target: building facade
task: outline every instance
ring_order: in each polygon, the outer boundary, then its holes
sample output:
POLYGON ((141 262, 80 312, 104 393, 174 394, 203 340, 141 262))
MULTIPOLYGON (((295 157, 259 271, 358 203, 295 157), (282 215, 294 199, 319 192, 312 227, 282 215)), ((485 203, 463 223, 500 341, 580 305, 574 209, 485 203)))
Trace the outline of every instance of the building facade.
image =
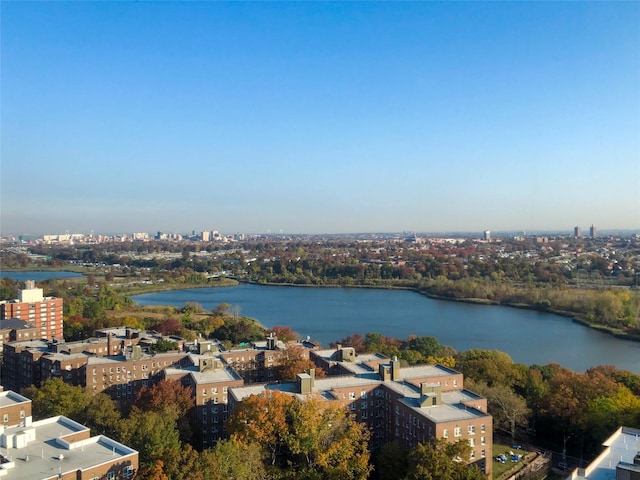
POLYGON ((63 299, 55 297, 44 297, 42 288, 36 288, 34 281, 27 281, 25 289, 20 290, 18 299, 0 302, 0 319, 7 320, 12 318, 16 318, 27 322, 35 326, 38 332, 38 338, 48 339, 50 340, 63 338, 63 299))
POLYGON ((316 379, 314 370, 298 376, 297 383, 267 384, 230 388, 230 413, 248 396, 263 393, 268 390, 277 390, 294 395, 302 401, 312 395, 327 401, 337 402, 350 410, 357 421, 365 423, 372 433, 370 447, 375 448, 394 440, 408 449, 434 438, 440 438, 455 441, 463 440, 469 443, 471 450, 468 462, 476 465, 490 477, 492 468, 493 421, 487 410, 487 400, 464 388, 462 373, 440 365, 424 365, 402 368, 398 359, 389 359, 379 354, 356 356, 351 347, 311 352, 311 357, 318 366, 339 375, 316 379))

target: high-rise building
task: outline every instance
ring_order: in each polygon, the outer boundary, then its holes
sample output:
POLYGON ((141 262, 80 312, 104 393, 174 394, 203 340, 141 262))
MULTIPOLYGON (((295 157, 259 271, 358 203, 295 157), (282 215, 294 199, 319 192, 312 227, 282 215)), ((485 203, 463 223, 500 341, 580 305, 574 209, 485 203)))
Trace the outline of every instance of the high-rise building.
POLYGON ((489 230, 485 230, 484 233, 484 240, 486 241, 490 241, 491 239, 491 231, 489 230))
POLYGON ((35 282, 31 280, 26 281, 26 288, 19 291, 19 299, 0 302, 0 319, 6 320, 7 319, 16 318, 28 322, 36 327, 39 338, 53 339, 63 337, 63 299, 55 297, 44 297, 43 293, 43 289, 35 287, 35 282))
POLYGON ((593 225, 591 225, 590 230, 590 236, 592 239, 597 237, 597 227, 596 227, 593 225))
POLYGON ((574 237, 577 238, 581 238, 582 236, 582 230, 580 226, 575 226, 574 229, 574 237))

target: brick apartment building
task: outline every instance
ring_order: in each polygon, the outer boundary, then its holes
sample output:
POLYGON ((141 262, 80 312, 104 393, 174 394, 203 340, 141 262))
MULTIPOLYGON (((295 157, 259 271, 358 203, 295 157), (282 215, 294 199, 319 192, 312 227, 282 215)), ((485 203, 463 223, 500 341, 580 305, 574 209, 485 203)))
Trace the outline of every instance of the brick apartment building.
POLYGON ((63 416, 53 417, 37 421, 32 421, 31 410, 31 400, 12 391, 0 391, 0 472, 0 476, 18 480, 125 480, 132 479, 138 470, 139 462, 138 452, 105 436, 101 435, 91 437, 89 428, 63 416))
POLYGON ((15 318, 11 318, 9 319, 0 319, 0 359, 2 356, 4 342, 10 342, 34 339, 39 338, 39 329, 25 321, 15 318))
POLYGON ((43 293, 43 289, 35 287, 35 282, 30 280, 26 282, 26 288, 19 291, 19 299, 0 301, 0 319, 5 320, 16 318, 27 322, 35 326, 38 333, 37 338, 50 339, 50 340, 63 338, 63 299, 55 297, 44 297, 43 293))
POLYGON ((408 449, 432 438, 443 438, 453 441, 466 440, 471 448, 469 463, 476 464, 490 477, 492 466, 493 425, 491 416, 487 412, 487 400, 465 389, 463 385, 463 375, 455 370, 439 365, 424 365, 402 368, 398 359, 389 359, 379 354, 356 355, 351 347, 335 350, 310 351, 310 356, 319 367, 338 374, 316 380, 314 370, 304 374, 299 374, 296 383, 267 384, 231 388, 230 393, 230 412, 245 398, 271 390, 278 390, 295 396, 302 401, 312 395, 344 405, 351 411, 357 420, 366 424, 372 433, 371 444, 373 448, 395 440, 408 449))
POLYGON ((310 395, 320 395, 323 399, 340 403, 350 410, 358 421, 366 423, 372 433, 371 444, 374 448, 390 441, 397 441, 408 449, 433 437, 467 441, 472 448, 469 462, 477 464, 487 475, 491 474, 493 418, 487 413, 487 403, 485 399, 465 389, 463 375, 455 370, 438 365, 425 365, 401 368, 399 361, 380 354, 356 355, 353 348, 340 346, 335 350, 317 350, 312 343, 298 342, 315 365, 327 374, 326 378, 315 378, 315 370, 299 374, 296 383, 269 382, 274 378, 274 370, 285 356, 288 346, 271 335, 263 342, 254 342, 245 348, 223 351, 218 343, 211 341, 195 342, 191 345, 180 344, 180 349, 172 352, 153 354, 148 347, 162 337, 155 333, 121 328, 100 330, 97 337, 81 342, 59 342, 27 341, 6 343, 2 382, 5 386, 17 389, 58 376, 71 385, 79 385, 94 393, 104 392, 122 404, 133 402, 141 388, 166 379, 179 381, 191 389, 194 403, 193 416, 195 430, 194 445, 201 448, 212 447, 218 439, 226 438, 225 423, 235 406, 248 396, 271 390, 279 390, 294 395, 302 401, 310 395))

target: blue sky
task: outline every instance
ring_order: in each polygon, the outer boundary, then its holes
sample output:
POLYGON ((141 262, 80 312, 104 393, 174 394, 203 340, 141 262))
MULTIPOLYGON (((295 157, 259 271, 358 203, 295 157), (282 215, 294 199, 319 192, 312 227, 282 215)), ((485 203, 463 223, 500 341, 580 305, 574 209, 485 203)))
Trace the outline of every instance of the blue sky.
POLYGON ((564 230, 594 224, 601 229, 640 229, 640 2, 339 2, 210 2, 1 2, 1 234, 31 233, 219 230, 225 232, 329 233, 397 231, 564 230))

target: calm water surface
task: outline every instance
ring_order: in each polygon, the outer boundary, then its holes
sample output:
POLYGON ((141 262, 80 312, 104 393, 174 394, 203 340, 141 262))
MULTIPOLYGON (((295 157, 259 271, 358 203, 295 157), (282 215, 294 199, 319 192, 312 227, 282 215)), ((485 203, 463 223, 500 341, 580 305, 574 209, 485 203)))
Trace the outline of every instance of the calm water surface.
POLYGON ((539 312, 505 307, 468 304, 435 300, 411 291, 363 289, 277 287, 253 285, 228 287, 180 290, 139 295, 132 298, 140 305, 165 305, 184 306, 185 302, 199 302, 208 311, 224 301, 238 308, 240 314, 258 319, 266 328, 284 324, 304 336, 308 335, 326 347, 331 342, 355 333, 375 332, 403 339, 412 334, 435 336, 442 343, 461 351, 475 348, 500 350, 509 353, 514 361, 527 364, 544 364, 555 362, 576 371, 583 371, 592 366, 606 364, 640 373, 640 343, 619 339, 576 324, 567 318, 539 312))
POLYGON ((61 271, 0 271, 0 278, 9 277, 16 281, 23 281, 28 280, 41 281, 54 278, 58 279, 83 277, 83 275, 75 272, 61 271))

